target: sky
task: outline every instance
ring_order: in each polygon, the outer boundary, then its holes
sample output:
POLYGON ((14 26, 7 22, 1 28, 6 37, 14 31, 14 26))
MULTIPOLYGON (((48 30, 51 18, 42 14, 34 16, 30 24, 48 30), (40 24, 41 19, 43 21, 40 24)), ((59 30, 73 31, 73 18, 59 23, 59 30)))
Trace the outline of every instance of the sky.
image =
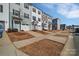
POLYGON ((61 25, 62 24, 71 25, 79 25, 79 4, 77 3, 33 3, 34 6, 40 9, 44 12, 46 12, 46 13, 54 18, 59 18, 60 20, 61 25))

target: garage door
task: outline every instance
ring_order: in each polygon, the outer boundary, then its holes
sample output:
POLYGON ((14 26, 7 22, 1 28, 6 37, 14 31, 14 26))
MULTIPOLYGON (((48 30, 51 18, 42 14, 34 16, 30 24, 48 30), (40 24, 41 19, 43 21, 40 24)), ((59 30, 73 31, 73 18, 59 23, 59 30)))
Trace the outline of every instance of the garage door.
POLYGON ((21 30, 27 31, 30 30, 30 26, 25 24, 22 24, 21 26, 21 30))
POLYGON ((20 30, 20 21, 14 21, 13 26, 14 29, 18 29, 19 32, 20 30))

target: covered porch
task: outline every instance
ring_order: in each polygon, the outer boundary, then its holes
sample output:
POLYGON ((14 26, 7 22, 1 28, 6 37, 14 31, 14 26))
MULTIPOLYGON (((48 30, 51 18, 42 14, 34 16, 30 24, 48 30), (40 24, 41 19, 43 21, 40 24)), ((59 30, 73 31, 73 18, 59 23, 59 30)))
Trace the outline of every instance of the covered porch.
POLYGON ((13 17, 12 22, 12 29, 17 29, 19 32, 21 29, 21 23, 22 19, 19 17, 13 17))

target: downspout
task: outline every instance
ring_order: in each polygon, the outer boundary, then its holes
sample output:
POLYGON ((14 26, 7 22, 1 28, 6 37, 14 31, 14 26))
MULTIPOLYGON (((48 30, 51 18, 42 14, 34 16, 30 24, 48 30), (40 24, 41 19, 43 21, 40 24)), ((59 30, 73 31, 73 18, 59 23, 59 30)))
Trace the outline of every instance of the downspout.
POLYGON ((33 4, 29 5, 30 9, 30 17, 29 15, 30 19, 29 17, 30 21, 30 30, 34 29, 32 27, 32 21, 31 23, 32 17, 32 5, 33 4))
MULTIPOLYGON (((21 30, 21 26, 22 18, 20 21, 20 32, 21 30)), ((19 16, 20 14, 19 18, 21 18, 21 8, 20 11, 19 16)))
POLYGON ((20 22, 20 32, 21 30, 21 20, 20 22))
POLYGON ((9 4, 9 29, 10 27, 10 2, 9 4))

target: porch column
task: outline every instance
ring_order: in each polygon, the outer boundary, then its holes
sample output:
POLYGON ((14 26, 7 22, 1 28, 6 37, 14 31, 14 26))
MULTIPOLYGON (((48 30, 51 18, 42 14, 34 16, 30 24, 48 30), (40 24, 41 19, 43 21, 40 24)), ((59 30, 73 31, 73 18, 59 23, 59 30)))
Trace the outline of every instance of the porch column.
POLYGON ((21 29, 21 20, 20 22, 20 31, 21 29))
POLYGON ((13 28, 13 18, 12 20, 12 30, 13 28))

